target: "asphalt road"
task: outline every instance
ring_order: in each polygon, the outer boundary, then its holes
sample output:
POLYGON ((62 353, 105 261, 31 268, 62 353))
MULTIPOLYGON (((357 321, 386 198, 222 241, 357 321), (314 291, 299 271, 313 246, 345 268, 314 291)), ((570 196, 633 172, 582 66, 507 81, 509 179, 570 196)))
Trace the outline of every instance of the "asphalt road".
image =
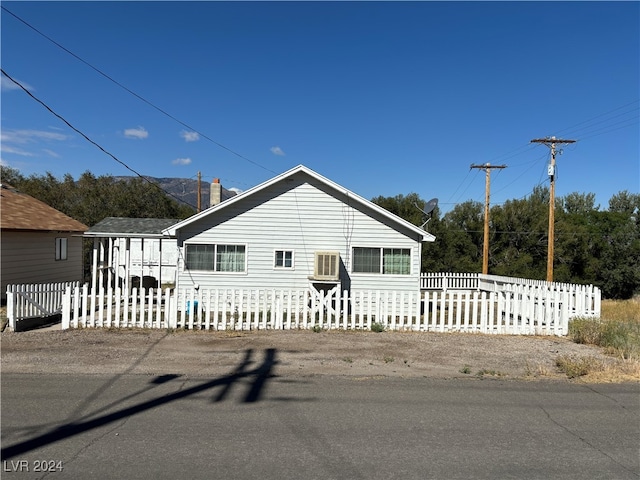
POLYGON ((269 351, 260 366, 249 371, 244 364, 224 377, 65 375, 3 374, 1 379, 2 413, 2 478, 95 479, 475 479, 640 479, 640 390, 638 385, 584 385, 561 382, 532 382, 496 380, 314 376, 310 377, 274 377, 269 351))

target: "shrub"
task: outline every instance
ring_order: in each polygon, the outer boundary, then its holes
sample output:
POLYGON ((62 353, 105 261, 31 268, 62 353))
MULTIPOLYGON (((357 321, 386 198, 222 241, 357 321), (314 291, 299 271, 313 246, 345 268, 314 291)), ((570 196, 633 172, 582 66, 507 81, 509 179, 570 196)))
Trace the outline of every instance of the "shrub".
POLYGON ((575 343, 595 345, 600 345, 601 335, 601 323, 599 319, 579 317, 571 320, 569 323, 568 333, 575 343))
POLYGON ((637 318, 621 316, 616 318, 601 320, 597 318, 576 318, 571 320, 569 324, 569 334, 573 341, 577 343, 594 345, 605 347, 608 353, 619 356, 625 359, 640 358, 640 322, 637 318))
POLYGON ((374 332, 379 333, 384 331, 385 329, 384 325, 378 322, 374 322, 371 326, 371 331, 374 332))
POLYGON ((556 366, 570 378, 574 378, 586 375, 595 371, 599 371, 603 369, 603 364, 594 357, 578 357, 567 355, 561 355, 556 358, 556 366))
POLYGON ((612 354, 619 355, 623 358, 627 359, 634 358, 640 358, 640 323, 636 322, 626 322, 612 321, 604 323, 601 334, 600 345, 604 347, 612 354))

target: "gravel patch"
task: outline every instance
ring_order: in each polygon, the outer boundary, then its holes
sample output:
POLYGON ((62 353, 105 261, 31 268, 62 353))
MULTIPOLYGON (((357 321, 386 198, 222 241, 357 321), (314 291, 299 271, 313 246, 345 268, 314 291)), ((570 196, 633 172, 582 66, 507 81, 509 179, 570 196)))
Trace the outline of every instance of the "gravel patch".
POLYGON ((450 333, 326 331, 317 333, 310 331, 192 331, 83 329, 66 331, 46 329, 18 333, 6 331, 1 334, 2 371, 15 373, 88 374, 122 374, 212 376, 228 374, 244 362, 246 370, 259 367, 269 351, 275 354, 274 375, 346 375, 363 377, 384 376, 457 378, 461 377, 519 379, 543 379, 566 380, 566 376, 556 370, 555 359, 561 355, 592 356, 603 361, 610 360, 600 348, 574 343, 563 337, 521 336, 450 333))

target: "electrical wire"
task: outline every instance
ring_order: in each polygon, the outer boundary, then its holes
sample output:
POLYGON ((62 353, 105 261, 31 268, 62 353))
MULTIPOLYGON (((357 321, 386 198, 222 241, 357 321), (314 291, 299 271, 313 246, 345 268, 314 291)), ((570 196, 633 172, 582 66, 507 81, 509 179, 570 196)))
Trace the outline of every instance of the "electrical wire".
POLYGON ((10 11, 4 6, 0 6, 0 8, 49 41, 76 59, 132 95, 169 118, 186 128, 196 133, 205 139, 236 156, 248 162, 269 172, 276 174, 276 172, 246 157, 226 146, 220 143, 182 121, 130 89, 107 74, 60 44, 15 14, 10 11))
POLYGON ((165 190, 145 176, 141 174, 101 146, 90 138, 55 111, 45 103, 30 92, 19 82, 13 78, 2 69, 0 68, 1 73, 20 88, 27 94, 70 128, 81 136, 87 141, 121 165, 134 174, 145 181, 154 186, 167 195, 195 209, 196 207, 165 190))
MULTIPOLYGON (((575 126, 576 127, 583 125, 597 119, 605 116, 634 104, 638 104, 639 100, 635 100, 621 106, 615 108, 607 112, 603 113, 574 125, 566 128, 557 132, 558 134, 579 136, 578 131, 579 133, 582 129, 575 130, 575 126)), ((616 118, 620 116, 625 115, 631 112, 639 110, 640 106, 630 111, 619 114, 612 117, 610 119, 616 118)), ((602 123, 609 120, 603 120, 594 124, 602 123)))
POLYGON ((459 189, 464 183, 467 179, 471 173, 472 169, 470 168, 465 177, 462 181, 454 191, 451 195, 446 203, 448 204, 453 198, 459 189))

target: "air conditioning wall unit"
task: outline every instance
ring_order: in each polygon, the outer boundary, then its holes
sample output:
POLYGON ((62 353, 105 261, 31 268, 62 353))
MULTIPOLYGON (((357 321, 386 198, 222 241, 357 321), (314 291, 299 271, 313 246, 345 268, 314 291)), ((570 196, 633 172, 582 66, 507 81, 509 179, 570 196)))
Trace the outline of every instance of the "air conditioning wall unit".
POLYGON ((314 267, 314 272, 313 279, 323 281, 339 281, 340 259, 340 254, 336 251, 319 251, 315 252, 314 267))

